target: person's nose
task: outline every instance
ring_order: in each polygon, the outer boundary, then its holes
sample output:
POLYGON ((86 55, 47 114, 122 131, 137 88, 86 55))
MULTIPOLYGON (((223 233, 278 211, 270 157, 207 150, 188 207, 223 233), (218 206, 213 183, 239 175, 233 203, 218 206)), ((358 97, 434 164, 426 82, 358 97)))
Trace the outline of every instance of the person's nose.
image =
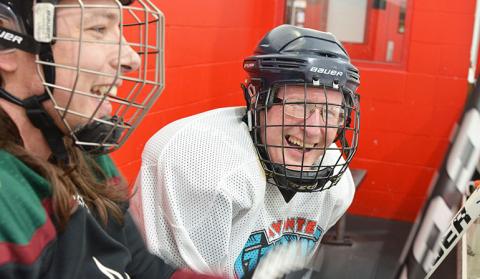
POLYGON ((308 116, 305 120, 305 125, 302 127, 305 131, 306 136, 312 138, 316 138, 322 136, 325 132, 325 123, 322 118, 320 110, 320 108, 316 107, 309 117, 308 116))
POLYGON ((119 59, 115 59, 112 66, 116 68, 118 67, 118 63, 120 63, 120 70, 122 74, 123 74, 135 71, 139 68, 141 63, 141 59, 137 52, 135 52, 133 48, 130 46, 123 36, 122 37, 122 43, 120 53, 120 57, 119 59))

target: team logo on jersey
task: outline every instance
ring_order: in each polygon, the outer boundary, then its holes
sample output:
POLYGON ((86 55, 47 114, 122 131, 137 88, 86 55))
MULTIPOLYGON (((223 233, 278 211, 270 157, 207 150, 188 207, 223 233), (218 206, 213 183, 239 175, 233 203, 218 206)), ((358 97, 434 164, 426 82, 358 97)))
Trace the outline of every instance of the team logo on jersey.
POLYGON ((235 262, 235 274, 237 278, 242 278, 256 267, 262 257, 277 245, 292 241, 297 241, 302 248, 305 255, 314 249, 324 230, 318 225, 316 221, 310 220, 303 218, 295 217, 297 218, 288 218, 284 220, 278 220, 274 222, 265 230, 255 232, 251 234, 241 253, 235 262))
POLYGON ((317 225, 316 221, 296 217, 298 218, 288 218, 285 220, 278 220, 272 223, 267 230, 267 238, 270 243, 287 233, 291 234, 291 233, 308 237, 315 237, 314 235, 316 231, 317 225))

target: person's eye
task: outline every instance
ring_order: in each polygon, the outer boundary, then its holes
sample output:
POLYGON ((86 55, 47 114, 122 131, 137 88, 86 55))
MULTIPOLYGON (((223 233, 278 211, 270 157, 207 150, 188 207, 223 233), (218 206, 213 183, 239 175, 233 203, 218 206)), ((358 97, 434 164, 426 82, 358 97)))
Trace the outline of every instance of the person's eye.
POLYGON ((335 117, 337 117, 339 114, 340 113, 336 110, 329 110, 329 115, 335 117))
POLYGON ((106 26, 102 25, 98 25, 88 28, 88 30, 101 34, 104 34, 105 33, 107 29, 106 26))

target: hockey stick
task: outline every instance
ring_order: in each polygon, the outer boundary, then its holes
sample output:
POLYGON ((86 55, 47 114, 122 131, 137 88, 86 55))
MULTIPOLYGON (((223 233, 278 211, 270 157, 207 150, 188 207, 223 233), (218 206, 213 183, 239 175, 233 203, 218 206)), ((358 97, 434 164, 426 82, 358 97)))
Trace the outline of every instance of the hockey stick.
POLYGON ((462 236, 476 219, 480 216, 480 189, 478 186, 475 190, 466 201, 464 205, 458 212, 452 220, 448 228, 441 241, 439 247, 440 251, 432 267, 426 276, 425 279, 429 278, 443 261, 446 257, 453 249, 462 236))

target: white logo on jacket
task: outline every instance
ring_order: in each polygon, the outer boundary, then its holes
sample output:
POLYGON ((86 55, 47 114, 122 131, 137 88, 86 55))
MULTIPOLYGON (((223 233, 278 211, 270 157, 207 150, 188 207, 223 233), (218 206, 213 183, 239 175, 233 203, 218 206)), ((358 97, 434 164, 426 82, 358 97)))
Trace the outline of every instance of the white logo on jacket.
POLYGON ((99 270, 106 276, 110 279, 130 279, 130 277, 127 273, 123 273, 125 274, 125 277, 124 277, 118 272, 105 266, 99 261, 94 257, 92 257, 99 270))

